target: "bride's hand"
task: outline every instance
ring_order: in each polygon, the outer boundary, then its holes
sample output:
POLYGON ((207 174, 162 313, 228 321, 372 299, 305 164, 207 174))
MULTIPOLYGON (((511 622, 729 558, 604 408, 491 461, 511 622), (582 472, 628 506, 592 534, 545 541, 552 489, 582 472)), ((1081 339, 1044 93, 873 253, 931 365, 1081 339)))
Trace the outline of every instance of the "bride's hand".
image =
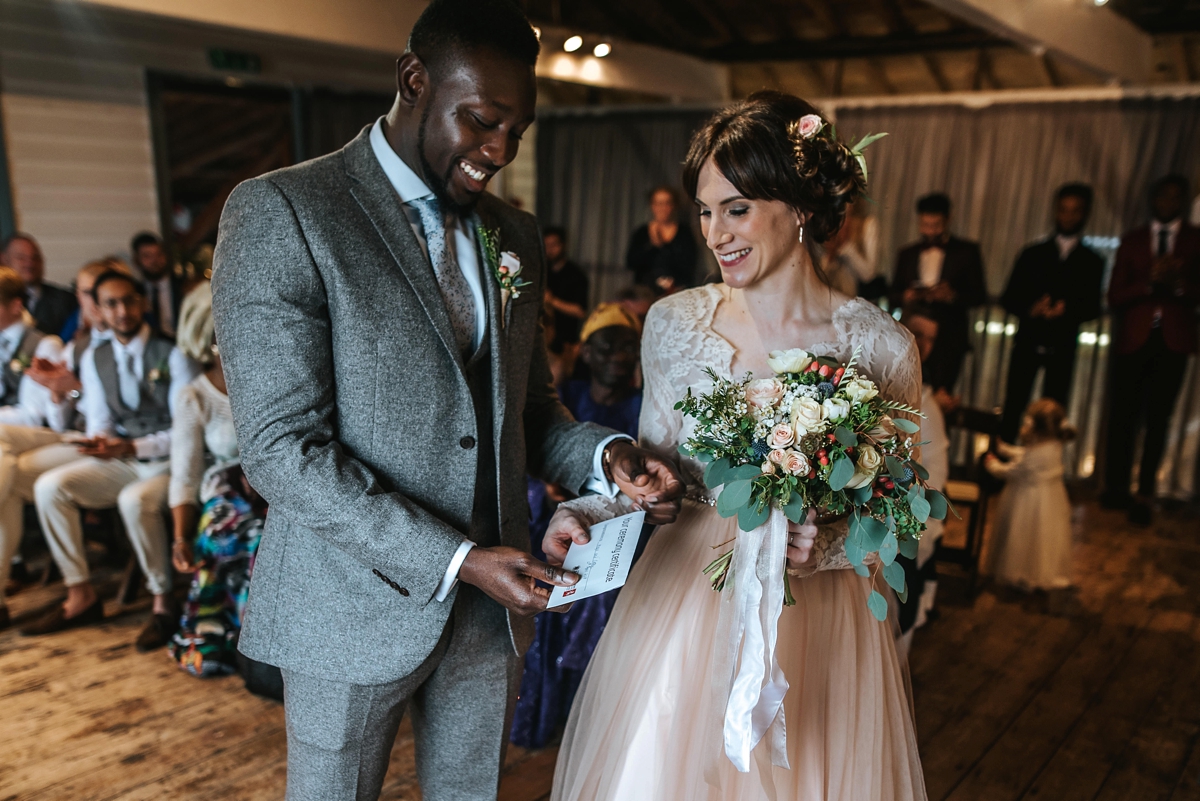
POLYGON ((819 529, 815 523, 817 514, 815 509, 809 509, 806 518, 803 523, 798 524, 789 522, 788 526, 789 538, 787 553, 788 566, 792 569, 796 569, 808 562, 819 529))
POLYGON ((572 543, 587 544, 590 540, 588 524, 574 512, 561 506, 552 517, 543 540, 542 547, 548 563, 555 566, 562 565, 572 543))

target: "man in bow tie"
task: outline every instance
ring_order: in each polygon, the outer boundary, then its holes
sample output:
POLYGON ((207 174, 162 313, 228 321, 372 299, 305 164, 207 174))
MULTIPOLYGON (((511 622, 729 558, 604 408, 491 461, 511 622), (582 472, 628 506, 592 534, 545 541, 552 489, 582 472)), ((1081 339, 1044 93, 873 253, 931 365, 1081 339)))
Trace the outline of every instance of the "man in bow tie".
POLYGON ((419 18, 397 67, 397 94, 392 110, 337 153, 246 182, 233 192, 223 213, 213 267, 214 313, 245 472, 271 509, 257 559, 240 647, 248 656, 283 669, 289 748, 287 798, 328 800, 377 798, 403 711, 410 708, 417 742, 417 771, 426 801, 495 798, 523 652, 533 636, 532 616, 546 607, 549 584, 568 586, 578 578, 530 557, 525 471, 580 492, 627 493, 659 523, 675 518, 683 485, 672 466, 606 428, 574 422, 553 391, 539 321, 547 274, 536 220, 484 193, 489 180, 515 157, 522 135, 534 120, 538 36, 510 0, 433 0, 419 18), (524 283, 519 292, 503 292, 498 253, 524 283))
POLYGON ((937 345, 925 364, 926 382, 934 387, 941 403, 946 403, 954 390, 965 355, 969 349, 968 310, 987 301, 980 247, 977 243, 957 238, 950 233, 951 203, 947 194, 935 193, 921 198, 917 203, 918 225, 921 240, 902 249, 898 255, 890 299, 893 308, 919 303, 929 307, 937 319, 939 330, 937 345))

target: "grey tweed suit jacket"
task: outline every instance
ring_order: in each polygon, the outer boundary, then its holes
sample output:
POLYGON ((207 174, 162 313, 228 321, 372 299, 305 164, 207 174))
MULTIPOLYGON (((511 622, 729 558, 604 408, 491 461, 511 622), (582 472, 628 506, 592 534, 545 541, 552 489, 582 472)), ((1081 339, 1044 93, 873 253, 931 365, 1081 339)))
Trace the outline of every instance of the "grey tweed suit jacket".
MULTIPOLYGON (((539 317, 546 271, 536 219, 486 195, 477 208, 484 225, 499 228, 501 249, 517 253, 530 286, 509 303, 501 326, 499 286, 483 266, 491 351, 493 439, 477 443, 476 417, 461 355, 432 269, 406 219, 399 200, 372 152, 367 129, 339 152, 242 183, 230 196, 221 219, 213 269, 214 317, 245 473, 271 507, 254 569, 240 649, 254 659, 314 676, 357 684, 392 682, 412 672, 432 652, 446 624, 455 596, 441 603, 432 598, 458 546, 471 536, 478 454, 483 446, 495 449, 498 527, 502 544, 529 550, 525 470, 568 487, 582 488, 590 475, 595 447, 613 431, 573 421, 553 390, 539 317)), ((522 654, 532 638, 532 620, 508 616, 515 651, 522 654)))

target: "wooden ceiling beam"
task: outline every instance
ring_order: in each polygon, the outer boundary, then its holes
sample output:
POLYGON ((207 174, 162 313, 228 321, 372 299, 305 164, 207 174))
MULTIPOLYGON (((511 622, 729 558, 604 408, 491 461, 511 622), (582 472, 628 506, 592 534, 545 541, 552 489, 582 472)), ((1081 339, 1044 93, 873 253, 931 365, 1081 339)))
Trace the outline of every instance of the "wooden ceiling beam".
POLYGON ((946 76, 936 55, 932 53, 924 53, 920 55, 922 61, 941 92, 948 92, 952 90, 952 86, 946 76))
POLYGON ((1060 87, 1063 83, 1061 76, 1056 66, 1051 59, 1049 53, 1045 52, 1036 57, 1045 78, 1049 86, 1054 87, 1060 87))
POLYGON ((904 34, 886 36, 844 36, 822 39, 795 39, 740 46, 730 46, 704 49, 697 54, 701 58, 725 62, 849 58, 920 54, 935 51, 974 50, 983 47, 1011 46, 1004 41, 984 32, 972 29, 959 29, 941 32, 904 34))
POLYGON ((871 58, 866 60, 867 65, 875 81, 881 86, 883 93, 891 95, 897 93, 897 89, 888 76, 886 67, 880 59, 871 58))

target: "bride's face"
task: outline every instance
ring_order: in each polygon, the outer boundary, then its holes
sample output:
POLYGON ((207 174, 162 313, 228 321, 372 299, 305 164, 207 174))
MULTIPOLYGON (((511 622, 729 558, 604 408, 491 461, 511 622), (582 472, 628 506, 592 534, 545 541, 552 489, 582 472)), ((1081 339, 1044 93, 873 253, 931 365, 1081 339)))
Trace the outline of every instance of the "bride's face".
POLYGON ((699 208, 702 232, 708 246, 715 253, 725 284, 735 288, 747 287, 794 263, 800 244, 798 240, 800 217, 794 209, 781 201, 746 199, 710 159, 703 167, 698 177, 696 202, 699 208))

